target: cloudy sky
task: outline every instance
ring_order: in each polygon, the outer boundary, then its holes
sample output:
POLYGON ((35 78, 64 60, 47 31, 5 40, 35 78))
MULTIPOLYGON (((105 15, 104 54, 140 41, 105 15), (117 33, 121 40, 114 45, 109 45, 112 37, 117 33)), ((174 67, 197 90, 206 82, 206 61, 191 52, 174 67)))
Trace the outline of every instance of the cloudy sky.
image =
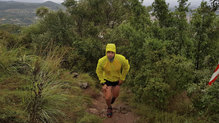
MULTIPOLYGON (((57 3, 61 3, 65 0, 0 0, 1 1, 13 1, 28 2, 39 2, 52 1, 57 3)), ((188 0, 191 4, 191 6, 195 5, 197 5, 195 6, 200 5, 201 1, 208 1, 208 2, 211 0, 188 0)), ((166 3, 167 1, 170 5, 171 6, 176 6, 177 5, 177 1, 179 0, 166 0, 166 3)), ((152 4, 154 0, 144 0, 143 4, 147 6, 152 4)))
POLYGON ((61 3, 65 0, 42 0, 45 1, 52 1, 57 3, 61 3))
MULTIPOLYGON (((208 2, 211 0, 189 0, 187 1, 191 3, 191 5, 198 5, 202 2, 200 1, 208 1, 208 2)), ((176 2, 179 0, 167 0, 165 1, 171 5, 171 6, 175 6, 179 4, 176 2)), ((154 0, 144 0, 144 5, 146 5, 147 6, 152 4, 154 0)))
MULTIPOLYGON (((174 6, 177 5, 177 0, 166 0, 166 2, 170 3, 171 7, 173 4, 174 6)), ((190 3, 191 1, 191 5, 196 4, 200 4, 202 0, 189 0, 190 3)), ((151 5, 153 2, 153 0, 144 0, 144 5, 151 5)), ((59 3, 63 2, 65 0, 49 0, 51 1, 59 3)), ((206 1, 211 1, 209 0, 203 0, 206 1)), ((46 1, 48 0, 43 0, 46 1)))

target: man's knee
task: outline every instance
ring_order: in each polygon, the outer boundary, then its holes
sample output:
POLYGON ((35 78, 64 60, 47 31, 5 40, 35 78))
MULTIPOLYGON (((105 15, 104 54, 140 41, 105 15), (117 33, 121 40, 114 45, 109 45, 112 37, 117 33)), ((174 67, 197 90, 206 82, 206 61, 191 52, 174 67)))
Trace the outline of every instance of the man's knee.
POLYGON ((110 101, 112 99, 112 95, 106 95, 105 98, 106 100, 110 101))
POLYGON ((119 96, 120 86, 115 86, 113 89, 113 96, 117 98, 119 96))
POLYGON ((112 90, 111 89, 113 88, 109 87, 105 90, 105 99, 107 100, 111 100, 112 96, 112 90))
POLYGON ((106 101, 107 100, 111 100, 112 96, 112 95, 111 91, 106 91, 105 96, 106 101))
POLYGON ((118 93, 116 93, 112 96, 116 98, 119 96, 119 91, 118 93))

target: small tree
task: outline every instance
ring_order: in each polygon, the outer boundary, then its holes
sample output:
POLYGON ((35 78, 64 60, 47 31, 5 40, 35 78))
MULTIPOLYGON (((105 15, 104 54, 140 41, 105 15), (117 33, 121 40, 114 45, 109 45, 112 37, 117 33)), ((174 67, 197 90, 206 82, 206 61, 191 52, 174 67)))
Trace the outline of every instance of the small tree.
MULTIPOLYGON (((214 46, 212 42, 217 42, 211 39, 213 38, 210 38, 211 34, 211 33, 215 31, 215 27, 214 22, 216 18, 216 17, 215 13, 211 11, 211 9, 207 4, 207 2, 202 2, 200 7, 198 8, 194 14, 193 14, 191 23, 192 25, 194 39, 195 51, 194 53, 195 57, 195 65, 197 70, 201 70, 199 69, 203 68, 203 61, 205 57, 210 53, 208 52, 212 50, 210 49, 214 49, 214 46)), ((216 34, 215 36, 217 36, 216 34)))
POLYGON ((48 8, 43 6, 44 7, 37 8, 36 12, 36 16, 40 17, 38 18, 43 18, 44 17, 49 13, 49 9, 48 8))

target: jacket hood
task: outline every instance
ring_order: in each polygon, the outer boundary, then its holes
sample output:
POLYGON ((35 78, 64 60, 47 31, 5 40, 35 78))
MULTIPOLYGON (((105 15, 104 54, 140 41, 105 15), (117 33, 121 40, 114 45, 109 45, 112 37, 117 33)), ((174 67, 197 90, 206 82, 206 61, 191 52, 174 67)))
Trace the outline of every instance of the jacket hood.
POLYGON ((109 51, 111 51, 115 53, 116 53, 116 48, 115 44, 107 44, 106 49, 106 53, 109 51))

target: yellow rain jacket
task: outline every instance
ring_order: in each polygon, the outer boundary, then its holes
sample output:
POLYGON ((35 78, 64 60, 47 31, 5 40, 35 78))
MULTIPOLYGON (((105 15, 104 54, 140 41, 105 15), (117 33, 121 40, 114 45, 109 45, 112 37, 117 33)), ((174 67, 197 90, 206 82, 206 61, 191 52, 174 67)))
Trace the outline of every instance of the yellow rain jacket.
POLYGON ((122 55, 118 54, 116 54, 116 48, 115 44, 107 44, 106 49, 106 54, 109 51, 115 52, 115 56, 112 62, 105 56, 99 59, 98 62, 96 70, 97 75, 100 81, 100 83, 102 83, 106 82, 105 79, 112 82, 115 82, 119 80, 123 80, 124 81, 127 74, 130 68, 130 66, 127 59, 122 55))

